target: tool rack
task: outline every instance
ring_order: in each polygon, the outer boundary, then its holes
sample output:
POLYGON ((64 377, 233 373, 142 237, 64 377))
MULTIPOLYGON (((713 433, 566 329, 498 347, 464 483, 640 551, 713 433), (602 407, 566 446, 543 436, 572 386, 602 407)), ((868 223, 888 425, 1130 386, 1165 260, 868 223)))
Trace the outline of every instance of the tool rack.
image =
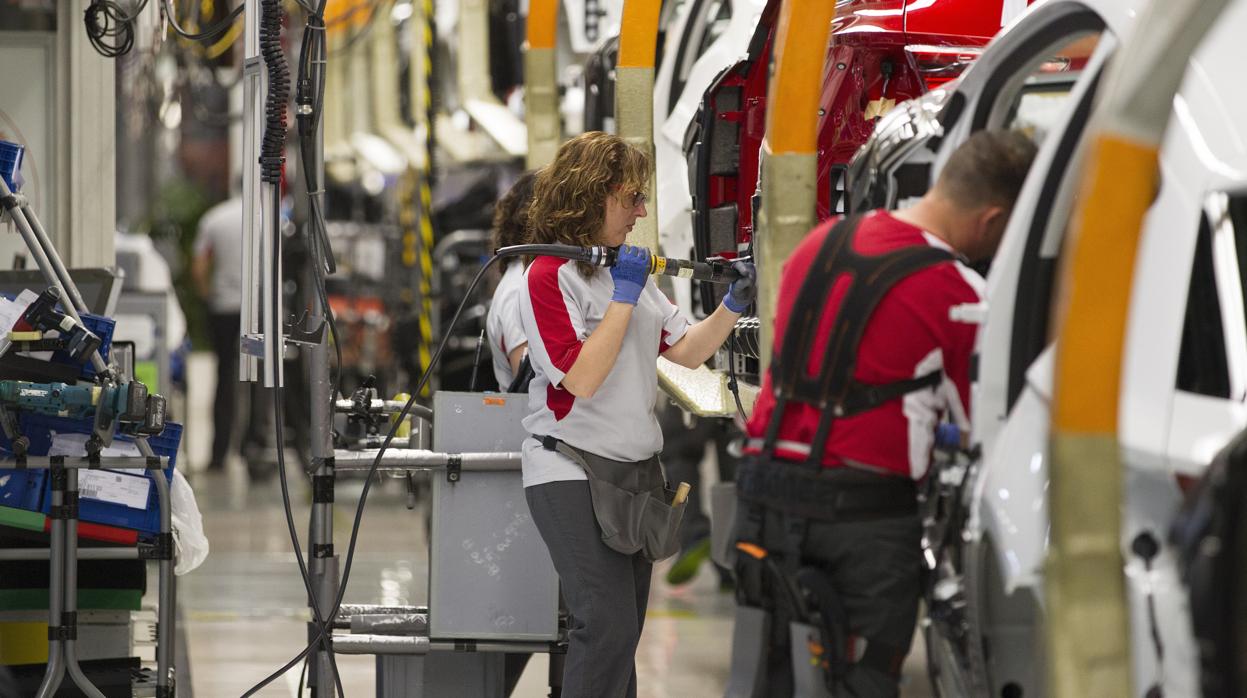
MULTIPOLYGON (((98 453, 81 457, 21 457, 0 462, 0 466, 20 468, 48 468, 51 482, 51 537, 48 549, 0 549, 2 560, 48 559, 50 564, 49 653, 47 668, 36 698, 52 698, 68 674, 76 686, 90 698, 105 698, 83 673, 76 652, 78 559, 146 559, 159 561, 159 584, 157 618, 157 671, 154 695, 158 698, 173 698, 175 689, 174 662, 175 614, 175 552, 172 538, 170 485, 161 471, 168 466, 168 458, 155 455, 145 436, 136 436, 133 440, 140 453, 140 457, 101 457, 98 453), (160 507, 160 528, 155 544, 124 550, 78 550, 78 487, 80 468, 145 468, 155 485, 160 507)), ((5 181, 0 177, 0 209, 12 219, 48 285, 57 289, 65 312, 80 325, 87 306, 47 234, 23 195, 13 193, 5 181)), ((110 376, 110 369, 97 350, 89 358, 97 376, 110 376)))

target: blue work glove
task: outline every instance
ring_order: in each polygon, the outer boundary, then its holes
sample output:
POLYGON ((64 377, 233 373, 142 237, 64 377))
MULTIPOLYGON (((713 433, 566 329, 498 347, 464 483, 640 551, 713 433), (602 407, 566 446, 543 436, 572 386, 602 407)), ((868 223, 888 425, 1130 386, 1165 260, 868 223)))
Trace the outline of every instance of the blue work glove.
POLYGON ((740 278, 731 283, 722 302, 727 309, 740 315, 753 303, 757 295, 755 266, 751 262, 737 261, 732 264, 732 268, 740 274, 740 278))
POLYGON ((614 282, 614 291, 611 301, 636 305, 648 279, 651 254, 647 248, 623 244, 618 250, 616 262, 609 270, 614 282))

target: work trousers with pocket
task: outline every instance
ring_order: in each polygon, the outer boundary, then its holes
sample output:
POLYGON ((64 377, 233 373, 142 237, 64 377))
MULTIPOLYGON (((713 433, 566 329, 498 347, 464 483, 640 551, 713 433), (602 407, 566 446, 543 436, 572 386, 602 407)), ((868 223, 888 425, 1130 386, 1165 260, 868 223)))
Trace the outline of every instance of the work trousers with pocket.
MULTIPOLYGON (((813 566, 824 572, 842 603, 851 635, 876 640, 908 653, 916 626, 923 571, 920 543, 921 523, 917 514, 879 519, 838 522, 808 520, 801 546, 801 567, 813 566)), ((768 698, 786 698, 794 694, 789 629, 792 613, 783 593, 772 596, 772 631, 765 664, 768 698)), ((863 698, 897 696, 899 689, 897 678, 875 668, 851 664, 836 695, 863 698)), ((787 519, 782 512, 767 508, 762 532, 766 547, 782 568, 787 519)))
POLYGON ((601 530, 595 518, 587 480, 553 482, 525 488, 525 494, 534 522, 548 549, 562 586, 562 593, 570 615, 569 645, 565 662, 562 698, 636 698, 637 686, 634 659, 646 613, 652 566, 641 554, 625 555, 610 549, 601 541, 601 530))

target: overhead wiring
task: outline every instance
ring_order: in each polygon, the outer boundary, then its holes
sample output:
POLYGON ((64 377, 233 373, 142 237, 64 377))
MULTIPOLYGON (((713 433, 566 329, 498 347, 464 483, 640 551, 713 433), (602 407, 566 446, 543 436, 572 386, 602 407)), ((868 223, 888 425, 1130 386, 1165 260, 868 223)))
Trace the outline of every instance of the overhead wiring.
POLYGON ((116 58, 126 54, 133 48, 135 40, 134 23, 146 7, 150 0, 139 0, 127 14, 118 0, 93 0, 84 12, 84 23, 89 41, 98 53, 107 58, 116 58))

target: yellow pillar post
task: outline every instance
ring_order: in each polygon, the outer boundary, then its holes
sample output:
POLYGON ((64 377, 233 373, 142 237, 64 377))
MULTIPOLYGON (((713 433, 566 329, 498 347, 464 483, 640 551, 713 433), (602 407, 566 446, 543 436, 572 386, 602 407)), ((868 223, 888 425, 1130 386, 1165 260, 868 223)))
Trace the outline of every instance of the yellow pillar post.
POLYGON ((531 0, 527 19, 525 53, 525 99, 528 145, 526 164, 529 169, 539 168, 551 162, 561 140, 561 126, 558 105, 556 64, 557 0, 531 0))
POLYGON ((805 0, 784 0, 779 18, 775 48, 775 68, 769 87, 766 136, 764 140, 761 170, 762 203, 756 226, 754 248, 759 280, 758 309, 761 321, 762 366, 769 366, 777 295, 784 262, 815 222, 816 191, 817 125, 823 70, 836 3, 805 0))
POLYGON ((1058 331, 1051 442, 1051 471, 1049 487, 1050 539, 1045 578, 1049 672, 1048 693, 1055 696, 1120 696, 1137 694, 1130 687, 1130 632, 1121 547, 1122 466, 1117 435, 1122 360, 1136 254, 1144 217, 1158 185, 1158 151, 1188 59, 1226 0, 1153 0, 1119 54, 1093 123, 1091 144, 1079 201, 1071 226, 1070 250, 1061 273, 1058 297, 1065 301, 1058 311, 1058 331))
MULTIPOLYGON (((619 135, 654 158, 653 127, 653 98, 655 57, 661 0, 625 0, 621 24, 619 56, 616 72, 616 117, 619 135)), ((659 251, 659 239, 657 227, 657 203, 655 178, 652 172, 646 189, 650 203, 647 217, 638 220, 628 238, 628 243, 659 251)))

